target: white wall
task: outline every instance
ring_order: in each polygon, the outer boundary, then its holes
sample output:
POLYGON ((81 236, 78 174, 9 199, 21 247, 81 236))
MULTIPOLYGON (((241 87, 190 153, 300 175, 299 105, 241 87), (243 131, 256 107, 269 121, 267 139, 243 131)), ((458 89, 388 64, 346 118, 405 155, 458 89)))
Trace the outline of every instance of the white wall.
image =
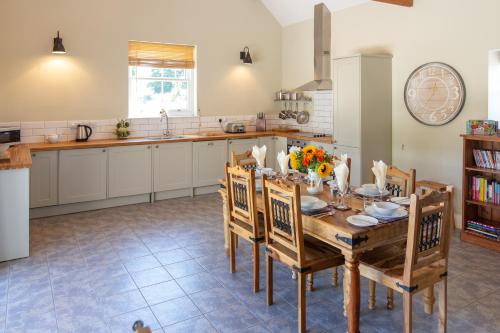
POLYGON ((280 89, 281 73, 281 27, 260 1, 254 0, 139 0, 0 0, 0 43, 2 47, 0 62, 0 122, 15 121, 99 119, 126 117, 128 110, 127 57, 127 41, 131 40, 191 44, 198 45, 198 105, 202 116, 214 115, 251 114, 275 110, 276 106, 272 101, 274 92, 280 89), (68 55, 56 56, 50 53, 57 30, 60 30, 68 55), (254 62, 253 66, 242 65, 239 59, 239 53, 245 46, 249 46, 254 62))
MULTIPOLYGON (((336 12, 332 15, 332 41, 333 57, 361 53, 389 53, 393 55, 393 164, 403 169, 416 168, 418 179, 428 179, 453 184, 459 189, 455 199, 456 208, 460 210, 461 171, 462 163, 462 143, 459 135, 465 131, 465 121, 469 119, 483 119, 487 118, 488 102, 488 51, 500 48, 500 21, 497 16, 500 11, 500 0, 415 0, 413 8, 408 8, 372 2, 336 12), (432 61, 440 61, 450 64, 460 72, 465 82, 467 91, 467 99, 463 112, 454 120, 445 126, 431 127, 420 124, 411 117, 404 104, 403 93, 405 81, 413 70, 420 65, 432 61)), ((306 32, 305 40, 296 40, 288 46, 283 42, 283 86, 290 88, 312 79, 312 53, 307 54, 295 52, 301 44, 309 45, 312 41, 312 21, 310 20, 283 29, 283 40, 292 39, 294 35, 304 39, 303 34, 296 31, 306 32)))

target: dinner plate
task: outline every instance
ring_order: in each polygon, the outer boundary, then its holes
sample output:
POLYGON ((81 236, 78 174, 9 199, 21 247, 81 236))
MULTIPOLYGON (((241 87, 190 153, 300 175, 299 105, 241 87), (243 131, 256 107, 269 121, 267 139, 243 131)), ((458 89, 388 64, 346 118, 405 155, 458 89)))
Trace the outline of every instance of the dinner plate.
POLYGON ((312 207, 316 202, 320 200, 316 197, 310 196, 301 196, 301 208, 304 209, 308 209, 312 207))
POLYGON ((320 210, 325 208, 329 205, 326 202, 318 199, 319 200, 309 207, 300 209, 304 212, 308 212, 308 213, 320 210))
POLYGON ((360 227, 368 227, 373 226, 378 224, 378 220, 375 218, 370 216, 364 215, 353 215, 346 218, 347 222, 355 226, 360 227))
POLYGON ((397 210, 391 215, 384 215, 380 214, 371 206, 365 208, 365 212, 369 215, 376 218, 387 219, 395 219, 402 218, 408 216, 408 213, 406 209, 402 208, 401 208, 397 210))
POLYGON ((392 197, 390 200, 391 202, 396 203, 400 205, 409 206, 410 204, 410 198, 408 197, 392 197))
MULTIPOLYGON (((355 193, 362 196, 369 197, 376 197, 380 196, 380 193, 375 194, 373 193, 368 193, 362 188, 358 188, 354 190, 355 193)), ((391 193, 387 190, 385 190, 382 192, 382 196, 386 196, 390 194, 391 193)))

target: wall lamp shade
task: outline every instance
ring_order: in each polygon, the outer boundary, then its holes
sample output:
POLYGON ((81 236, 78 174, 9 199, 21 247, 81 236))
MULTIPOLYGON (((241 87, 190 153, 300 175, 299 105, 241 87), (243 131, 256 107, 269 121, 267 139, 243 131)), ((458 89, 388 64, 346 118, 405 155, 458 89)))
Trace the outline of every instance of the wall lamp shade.
POLYGON ((57 33, 57 37, 54 38, 52 54, 65 54, 66 52, 66 51, 63 45, 62 40, 59 35, 59 30, 57 33))
POLYGON ((244 64, 251 64, 253 63, 252 59, 250 55, 249 48, 247 47, 246 46, 242 52, 240 52, 240 61, 241 59, 244 64))

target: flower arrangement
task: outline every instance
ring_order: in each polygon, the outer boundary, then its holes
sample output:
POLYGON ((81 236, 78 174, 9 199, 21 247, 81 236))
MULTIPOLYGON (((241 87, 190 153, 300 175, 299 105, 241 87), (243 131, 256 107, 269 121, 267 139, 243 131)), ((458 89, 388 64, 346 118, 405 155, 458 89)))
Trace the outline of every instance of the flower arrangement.
POLYGON ((322 149, 318 149, 312 145, 308 145, 301 149, 297 147, 292 147, 290 150, 290 164, 293 169, 303 173, 308 173, 309 170, 315 172, 322 178, 328 177, 332 171, 332 164, 333 156, 329 154, 322 149))
POLYGON ((130 125, 128 121, 121 119, 116 125, 116 127, 113 133, 117 135, 118 139, 126 139, 130 134, 129 127, 130 125))

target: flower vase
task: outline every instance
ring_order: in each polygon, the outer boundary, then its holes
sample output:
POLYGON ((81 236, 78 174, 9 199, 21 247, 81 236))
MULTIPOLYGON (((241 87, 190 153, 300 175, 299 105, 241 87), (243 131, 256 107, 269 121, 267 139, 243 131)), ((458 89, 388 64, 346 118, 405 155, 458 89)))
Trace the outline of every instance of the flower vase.
POLYGON ((308 184, 307 191, 311 194, 318 194, 323 192, 323 183, 322 179, 318 174, 317 172, 310 169, 308 171, 308 184))

